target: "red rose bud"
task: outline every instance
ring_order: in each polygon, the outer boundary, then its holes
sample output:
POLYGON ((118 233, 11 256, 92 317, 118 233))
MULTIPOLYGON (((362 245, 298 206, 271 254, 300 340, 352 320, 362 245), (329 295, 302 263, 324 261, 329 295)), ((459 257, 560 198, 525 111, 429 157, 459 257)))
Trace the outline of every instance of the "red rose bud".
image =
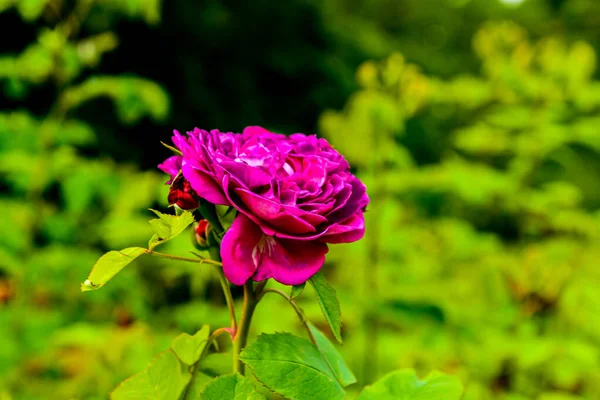
POLYGON ((209 231, 210 225, 208 221, 204 219, 199 221, 195 229, 196 239, 197 242, 200 247, 205 247, 207 246, 207 242, 209 231))
POLYGON ((176 205, 184 210, 193 210, 199 207, 198 196, 192 188, 190 184, 183 176, 179 175, 172 183, 168 197, 168 201, 170 205, 176 205))

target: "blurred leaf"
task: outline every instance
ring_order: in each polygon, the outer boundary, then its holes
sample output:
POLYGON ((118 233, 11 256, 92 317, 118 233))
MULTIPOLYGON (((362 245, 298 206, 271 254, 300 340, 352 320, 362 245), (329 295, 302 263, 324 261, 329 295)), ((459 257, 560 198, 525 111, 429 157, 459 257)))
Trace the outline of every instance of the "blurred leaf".
POLYGON ((362 391, 357 400, 385 400, 393 398, 400 400, 460 400, 463 392, 462 386, 458 379, 438 372, 433 372, 426 378, 421 381, 413 370, 400 370, 387 375, 372 385, 368 386, 362 391))
POLYGON ((115 102, 119 117, 123 122, 128 124, 136 122, 146 114, 157 120, 162 120, 167 116, 169 105, 168 97, 164 90, 154 82, 137 77, 107 76, 95 76, 78 85, 70 87, 64 91, 61 97, 61 105, 64 110, 71 110, 90 100, 100 97, 109 97, 115 102))

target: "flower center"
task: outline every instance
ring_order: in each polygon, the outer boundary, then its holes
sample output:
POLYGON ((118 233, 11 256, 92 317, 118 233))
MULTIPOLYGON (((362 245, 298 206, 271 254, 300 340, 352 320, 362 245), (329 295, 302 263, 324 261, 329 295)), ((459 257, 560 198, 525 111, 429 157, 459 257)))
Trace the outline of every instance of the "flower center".
POLYGON ((271 257, 276 243, 274 238, 270 236, 263 235, 255 247, 252 252, 252 259, 254 263, 257 268, 260 262, 262 255, 266 252, 267 256, 271 257))

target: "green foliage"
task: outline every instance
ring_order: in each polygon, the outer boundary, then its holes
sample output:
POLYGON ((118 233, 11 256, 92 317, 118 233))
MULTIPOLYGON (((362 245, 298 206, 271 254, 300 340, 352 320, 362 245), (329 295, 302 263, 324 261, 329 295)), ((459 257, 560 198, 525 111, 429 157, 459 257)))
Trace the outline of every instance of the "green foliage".
MULTIPOLYGON (((349 246, 332 246, 324 270, 344 309, 344 347, 334 348, 322 332, 341 335, 338 301, 318 290, 318 302, 295 287, 290 294, 305 311, 318 349, 308 351, 340 386, 351 383, 354 370, 360 383, 346 388, 348 399, 389 370, 415 367, 420 376, 435 368, 458 376, 467 386, 463 400, 594 400, 600 397, 600 343, 598 251, 600 192, 599 88, 596 53, 600 39, 595 19, 599 5, 589 0, 527 0, 512 13, 498 1, 443 0, 428 8, 421 0, 339 0, 324 2, 292 2, 275 9, 272 2, 245 7, 216 1, 183 3, 159 35, 201 36, 189 48, 176 48, 185 91, 174 94, 178 105, 172 127, 194 126, 200 114, 215 127, 230 129, 261 122, 288 131, 308 131, 319 108, 338 105, 354 90, 343 110, 323 112, 319 129, 351 162, 371 194, 365 241, 349 246), (258 42, 241 20, 252 21, 263 36, 262 20, 269 23, 269 38, 261 36, 261 50, 248 44, 258 42), (527 30, 510 23, 486 23, 470 41, 483 20, 507 16, 522 22, 527 30), (227 57, 227 69, 216 61, 224 49, 244 59, 244 66, 227 57), (294 96, 283 96, 279 83, 293 81, 294 96), (264 87, 264 77, 278 79, 275 92, 264 87), (301 31, 311 45, 293 36, 272 33, 301 31), (213 85, 214 69, 231 85, 213 85)), ((123 19, 139 19, 154 24, 160 20, 160 0, 101 1, 0 0, 0 9, 29 22, 31 39, 6 37, 11 52, 0 55, 0 208, 0 399, 101 398, 125 378, 143 370, 154 355, 172 345, 155 368, 169 366, 171 380, 144 372, 129 379, 114 391, 134 388, 127 398, 158 396, 151 379, 174 394, 185 380, 185 398, 196 399, 216 376, 232 373, 226 340, 219 343, 225 352, 212 354, 200 337, 177 333, 198 331, 202 323, 227 327, 227 313, 211 269, 191 263, 180 265, 154 257, 142 257, 94 295, 82 295, 76 286, 103 252, 139 245, 154 233, 147 221, 147 207, 165 207, 164 177, 109 159, 111 145, 139 155, 154 145, 131 141, 125 125, 165 120, 171 106, 163 86, 134 75, 118 76, 113 71, 136 71, 113 53, 107 67, 105 58, 120 47, 124 52, 153 42, 130 43, 123 19), (103 126, 104 104, 113 104, 120 127, 103 126), (198 364, 192 375, 188 360, 198 364)), ((274 303, 267 296, 256 312, 251 330, 303 332, 304 327, 284 304, 274 303)), ((360 398, 379 388, 429 386, 410 372, 400 372, 370 386, 360 398)), ((273 398, 268 390, 237 375, 217 380, 242 391, 252 387, 273 398)), ((163 245, 166 252, 185 254, 194 248, 183 234, 163 245)), ((160 53, 142 61, 153 66, 160 53)))
POLYGON ((265 399, 265 397, 256 391, 251 381, 238 373, 234 374, 221 376, 215 379, 208 384, 203 391, 199 399, 204 400, 258 400, 265 399))
POLYGON ((299 338, 287 333, 263 334, 245 348, 240 357, 250 368, 259 381, 273 391, 292 400, 312 398, 319 399, 343 399, 345 395, 342 385, 338 382, 337 378, 317 348, 306 339, 299 338))
POLYGON ((353 369, 364 366, 358 381, 371 381, 383 371, 418 365, 422 371, 438 369, 456 374, 467 384, 464 399, 552 398, 557 395, 591 400, 600 396, 600 388, 595 382, 600 365, 596 357, 600 342, 596 295, 591 294, 600 282, 595 265, 598 258, 600 157, 598 150, 599 82, 593 79, 597 59, 590 45, 554 37, 531 41, 523 29, 510 22, 486 23, 473 39, 474 51, 483 66, 480 74, 458 76, 448 80, 430 77, 397 53, 380 62, 367 62, 356 73, 361 88, 351 97, 343 111, 324 113, 320 122, 323 133, 352 159, 368 188, 371 201, 367 215, 367 241, 346 250, 331 249, 328 260, 339 266, 333 275, 344 309, 346 341, 342 351, 353 369))
MULTIPOLYGON (((103 258, 90 277, 92 283, 102 285, 119 269, 144 251, 130 248, 151 236, 152 230, 145 215, 149 205, 164 205, 165 190, 161 189, 162 178, 157 172, 146 172, 108 158, 101 146, 106 138, 75 109, 84 104, 96 106, 100 95, 116 103, 122 123, 136 123, 146 116, 163 119, 168 111, 168 96, 159 86, 140 77, 94 76, 94 70, 119 43, 109 24, 100 32, 92 30, 87 37, 79 37, 80 26, 106 10, 100 3, 89 9, 90 2, 0 1, 0 12, 14 7, 26 21, 36 21, 35 38, 17 53, 0 55, 0 104, 0 169, 2 192, 0 199, 5 214, 0 223, 0 397, 12 399, 75 398, 101 399, 123 379, 142 369, 173 335, 167 328, 150 331, 147 325, 153 314, 153 309, 174 278, 163 272, 164 263, 149 257, 138 261, 137 271, 123 271, 109 286, 90 297, 77 295, 77 289, 68 283, 83 280, 89 268, 107 248, 126 248, 128 256, 115 252, 103 258), (148 290, 146 284, 154 281, 157 288, 148 290), (43 108, 34 106, 42 98, 43 108), (12 101, 16 109, 5 108, 12 101), (152 276, 149 270, 161 272, 152 276)), ((179 273, 190 274, 190 268, 180 268, 179 273)))
POLYGON ((341 310, 335 289, 328 283, 322 273, 319 272, 312 277, 311 277, 309 281, 312 285, 323 314, 327 321, 335 337, 340 343, 342 342, 341 333, 341 310))
POLYGON ((408 400, 460 400, 462 393, 462 386, 460 382, 457 378, 436 372, 430 374, 429 376, 422 380, 418 378, 413 370, 401 370, 389 374, 382 378, 372 385, 366 387, 357 398, 357 400, 385 400, 389 399, 408 400))

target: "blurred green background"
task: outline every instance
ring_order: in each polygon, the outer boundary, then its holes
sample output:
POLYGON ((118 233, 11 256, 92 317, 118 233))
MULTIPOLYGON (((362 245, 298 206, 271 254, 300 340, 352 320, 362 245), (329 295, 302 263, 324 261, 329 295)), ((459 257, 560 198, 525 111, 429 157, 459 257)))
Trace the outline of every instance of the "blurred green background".
MULTIPOLYGON (((600 84, 597 63, 600 40, 600 2, 593 0, 291 0, 285 2, 216 0, 0 0, 0 399, 103 399, 123 379, 139 371, 181 331, 191 333, 207 322, 215 328, 229 323, 218 281, 210 269, 148 258, 129 266, 100 291, 82 294, 79 287, 99 255, 108 250, 143 244, 151 235, 149 207, 165 210, 167 189, 156 165, 170 154, 158 141, 168 141, 173 128, 185 131, 196 127, 238 131, 249 125, 261 125, 280 132, 319 132, 345 155, 368 187, 372 201, 367 214, 367 237, 357 244, 332 246, 324 271, 339 292, 344 320, 342 351, 363 386, 392 369, 414 366, 421 374, 435 368, 459 376, 466 386, 465 400, 600 400, 600 84)), ((253 330, 302 332, 295 315, 281 299, 266 297, 253 322, 253 330)), ((326 327, 309 289, 299 300, 310 318, 326 327)), ((190 236, 169 242, 163 251, 184 255, 193 248, 190 236)))

